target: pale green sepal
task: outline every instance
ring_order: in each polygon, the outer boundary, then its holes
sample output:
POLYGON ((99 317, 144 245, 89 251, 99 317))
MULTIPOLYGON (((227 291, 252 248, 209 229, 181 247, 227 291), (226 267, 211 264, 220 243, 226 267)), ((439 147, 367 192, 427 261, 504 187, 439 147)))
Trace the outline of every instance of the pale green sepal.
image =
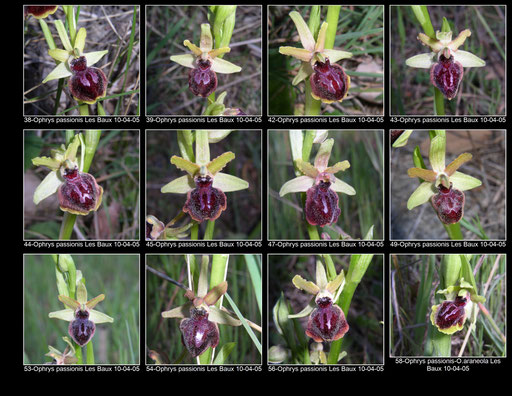
POLYGON ((463 67, 482 67, 486 65, 486 62, 482 59, 475 55, 469 52, 461 50, 457 50, 454 54, 454 60, 459 62, 463 67))
POLYGON ((56 171, 52 171, 43 179, 34 192, 33 199, 34 204, 38 205, 40 202, 55 193, 63 182, 58 176, 56 171))
POLYGON ((78 49, 80 54, 82 54, 84 50, 85 46, 85 42, 87 33, 86 34, 86 29, 82 27, 83 28, 80 28, 76 36, 75 41, 74 48, 78 49))
POLYGON ((69 37, 62 21, 58 20, 57 19, 54 23, 56 27, 59 36, 64 47, 68 52, 72 52, 73 48, 69 39, 69 37))
POLYGON ((66 78, 72 76, 72 72, 67 68, 67 62, 62 62, 57 65, 46 77, 43 81, 43 83, 45 83, 49 81, 57 79, 66 78))
POLYGON ((192 190, 196 187, 193 178, 187 175, 175 179, 161 188, 161 193, 170 193, 185 194, 192 190))
POLYGON ((435 54, 433 53, 423 53, 425 54, 416 55, 406 60, 406 65, 411 67, 418 68, 429 68, 435 63, 434 58, 435 54))
POLYGON ((192 162, 178 156, 173 156, 170 160, 171 163, 181 170, 187 172, 190 176, 194 177, 200 167, 196 164, 192 162))
POLYGON ((445 136, 438 135, 431 139, 429 155, 429 160, 433 170, 437 173, 444 172, 446 166, 445 163, 446 139, 445 136))
POLYGON ((69 52, 65 50, 56 48, 54 49, 50 49, 48 50, 48 54, 55 60, 59 62, 67 62, 70 56, 69 52))
POLYGON ((93 65, 97 63, 104 55, 108 53, 108 50, 104 50, 102 51, 96 51, 83 54, 87 61, 87 65, 88 67, 93 65))
POLYGON ((334 176, 334 180, 332 183, 330 187, 333 191, 343 193, 349 195, 356 195, 356 191, 352 186, 345 182, 335 177, 334 176))
POLYGON ((407 204, 407 208, 410 210, 414 208, 427 202, 435 193, 433 190, 433 184, 430 182, 422 182, 418 187, 411 195, 408 200, 407 204))
POLYGON ((84 283, 83 282, 79 282, 77 285, 76 294, 76 300, 81 304, 86 304, 87 302, 87 290, 84 283))
POLYGON ((237 191, 249 188, 249 183, 242 179, 232 175, 220 172, 215 175, 212 186, 219 189, 224 192, 230 192, 237 191))
MULTIPOLYGON (((208 255, 203 255, 201 258, 201 264, 198 282, 197 292, 197 296, 201 298, 205 297, 208 291, 208 284, 209 286, 208 275, 209 259, 208 255)), ((197 306, 196 302, 194 300, 194 306, 197 306)))
POLYGON ((281 188, 279 194, 281 197, 289 193, 302 192, 306 191, 313 186, 315 180, 308 176, 300 176, 286 182, 281 188))
POLYGON ((319 149, 315 158, 314 165, 319 171, 324 171, 328 167, 328 163, 334 143, 334 139, 330 138, 323 141, 319 149))
POLYGON ((206 23, 205 23, 201 25, 200 48, 202 52, 208 52, 212 50, 213 46, 213 39, 210 27, 210 25, 206 23))
POLYGON ((226 166, 228 162, 232 161, 235 157, 235 154, 232 152, 225 152, 208 163, 207 167, 208 171, 214 175, 215 175, 226 166))
POLYGON ((453 188, 463 191, 469 190, 480 186, 483 183, 478 179, 458 171, 454 173, 449 177, 450 182, 453 184, 453 188))
POLYGON ((184 318, 188 317, 190 312, 189 313, 191 306, 192 308, 192 304, 191 302, 187 302, 187 303, 167 311, 165 311, 161 313, 162 317, 167 318, 184 318))
POLYGON ((350 58, 354 55, 351 52, 332 49, 324 49, 322 52, 329 60, 331 63, 335 63, 340 60, 348 58, 350 58))
POLYGON ((290 130, 289 133, 290 145, 291 149, 292 159, 295 163, 298 159, 302 159, 303 142, 304 138, 303 131, 301 130, 290 130))
POLYGON ((296 11, 293 11, 289 14, 292 19, 296 27, 299 34, 300 40, 304 48, 311 52, 313 52, 315 48, 316 43, 314 38, 306 23, 300 14, 296 11))
POLYGON ((319 286, 314 283, 311 281, 307 281, 299 275, 295 275, 293 279, 292 278, 292 282, 298 289, 303 290, 311 294, 316 295, 320 290, 319 286))
POLYGON ((211 69, 212 71, 224 74, 229 74, 239 72, 243 69, 242 68, 232 63, 220 58, 214 58, 212 61, 211 69))
POLYGON ((312 311, 316 308, 316 304, 314 300, 315 299, 312 299, 309 304, 302 309, 299 313, 295 314, 288 315, 288 318, 292 319, 295 318, 300 318, 305 317, 310 315, 312 311))
POLYGON ((292 85, 294 86, 298 84, 310 76, 313 72, 313 70, 309 62, 301 62, 301 66, 299 68, 297 73, 292 81, 292 85))
POLYGON ((74 312, 76 312, 72 309, 65 309, 60 311, 50 312, 49 314, 49 318, 54 318, 67 321, 71 321, 74 320, 74 312))
POLYGON ((328 282, 327 277, 326 271, 324 266, 320 260, 316 260, 316 273, 315 278, 317 287, 318 287, 322 290, 326 288, 328 282))
POLYGON ((306 49, 288 46, 284 46, 279 48, 279 53, 284 55, 291 56, 304 62, 308 62, 310 61, 312 57, 312 53, 306 49))
POLYGON ((196 151, 195 149, 196 157, 196 163, 200 166, 206 166, 210 161, 210 155, 208 137, 208 131, 204 130, 196 130, 196 151))
MULTIPOLYGON (((217 130, 213 131, 208 131, 208 139, 209 143, 217 143, 227 137, 232 131, 233 130, 217 130)), ((216 103, 222 104, 221 98, 223 100, 226 95, 226 92, 224 92, 217 98, 216 103)))
POLYGON ((195 61, 196 57, 194 55, 190 54, 185 54, 181 55, 174 55, 170 57, 171 61, 175 62, 183 66, 190 68, 195 68, 195 61))
POLYGON ((89 319, 95 323, 95 324, 104 323, 113 323, 114 319, 111 317, 99 311, 94 310, 90 310, 89 313, 90 314, 89 319))
POLYGON ((413 130, 405 130, 396 140, 393 144, 392 147, 396 148, 405 146, 413 130))
POLYGON ((213 322, 219 324, 227 325, 232 326, 241 326, 242 322, 238 319, 233 317, 227 312, 220 309, 213 304, 209 309, 209 315, 208 319, 213 322))

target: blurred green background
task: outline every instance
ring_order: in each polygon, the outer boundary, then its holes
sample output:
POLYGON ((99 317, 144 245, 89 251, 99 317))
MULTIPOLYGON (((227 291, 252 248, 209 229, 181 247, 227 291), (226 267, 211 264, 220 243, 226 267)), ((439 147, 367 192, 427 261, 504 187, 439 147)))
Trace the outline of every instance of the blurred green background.
MULTIPOLYGON (((344 312, 350 328, 343 338, 342 350, 348 352, 341 362, 343 364, 374 364, 383 363, 384 353, 384 334, 382 322, 384 313, 383 300, 384 287, 383 260, 383 255, 374 255, 368 268, 352 299, 349 312, 344 312)), ((290 350, 290 344, 279 334, 274 322, 272 310, 282 292, 289 306, 292 313, 298 313, 307 305, 313 296, 296 288, 291 281, 297 273, 307 280, 315 282, 316 261, 321 256, 309 255, 268 255, 269 299, 269 310, 268 314, 269 328, 269 348, 276 345, 280 345, 290 350)), ((294 319, 294 342, 299 342, 300 338, 297 332, 307 339, 310 346, 316 343, 305 335, 308 317, 294 319)), ((334 262, 338 274, 343 269, 346 275, 350 261, 350 255, 330 255, 334 262)), ((324 351, 328 353, 330 343, 324 342, 324 351)), ((303 363, 286 360, 282 364, 291 363, 303 363)))
MULTIPOLYGON (((463 29, 470 29, 471 35, 459 49, 471 52, 485 60, 486 66, 478 68, 464 68, 464 74, 457 96, 451 101, 445 100, 446 115, 506 115, 505 90, 505 39, 506 35, 505 24, 505 6, 427 6, 434 30, 441 30, 443 17, 446 17, 451 26, 454 39, 463 29)), ((430 52, 430 48, 424 46, 416 37, 423 31, 410 6, 391 6, 391 38, 390 57, 391 101, 390 114, 395 115, 434 115, 434 88, 430 81, 430 70, 407 67, 405 60, 414 55, 430 52)))
MULTIPOLYGON (((317 227, 321 232, 328 232, 334 239, 341 233, 349 235, 353 238, 363 238, 373 224, 374 228, 373 235, 374 239, 383 239, 383 132, 366 130, 354 131, 331 130, 328 137, 335 140, 330 159, 329 166, 344 160, 350 161, 350 168, 343 172, 339 172, 336 176, 355 188, 356 192, 354 196, 338 193, 341 212, 337 223, 323 228, 317 227)), ((303 210, 299 193, 288 194, 279 198, 280 187, 287 181, 296 177, 294 171, 290 148, 289 131, 279 130, 273 130, 268 132, 268 235, 269 239, 304 239, 308 237, 303 210)), ((319 146, 315 143, 309 160, 313 163, 319 146)))
MULTIPOLYGON (((81 271, 85 279, 89 300, 100 294, 105 294, 105 299, 94 308, 114 318, 114 322, 98 324, 93 339, 96 364, 139 364, 139 300, 140 295, 139 282, 139 259, 137 255, 94 254, 80 255, 72 255, 76 268, 81 271)), ((55 263, 51 255, 24 255, 24 363, 39 364, 51 362, 51 358, 44 356, 48 351, 48 344, 63 352, 67 345, 62 339, 63 335, 69 337, 68 330, 69 322, 48 317, 48 313, 64 309, 63 305, 58 299, 56 280, 55 263)))
MULTIPOLYGON (((227 151, 231 151, 237 156, 221 171, 246 180, 250 184, 248 189, 226 193, 227 203, 227 208, 215 222, 215 227, 213 239, 261 239, 261 130, 251 130, 245 131, 235 130, 218 143, 210 144, 210 158, 213 159, 227 151)), ((186 201, 187 194, 178 194, 164 193, 160 191, 163 186, 175 179, 186 174, 170 162, 170 158, 174 155, 181 156, 178 144, 176 131, 147 131, 147 153, 146 214, 155 216, 161 221, 166 224, 180 213, 186 201)), ((191 221, 191 217, 187 215, 177 224, 181 225, 191 221)), ((201 223, 199 237, 202 237, 207 221, 201 223)))
MULTIPOLYGON (((165 363, 178 363, 178 359, 185 350, 181 340, 181 333, 179 329, 180 319, 162 318, 161 312, 177 307, 189 301, 184 296, 184 290, 148 271, 147 272, 146 307, 147 317, 147 327, 146 342, 147 354, 151 351, 158 353, 165 363)), ((227 293, 234 301, 240 311, 245 318, 261 326, 261 313, 257 302, 256 293, 261 293, 261 282, 258 283, 259 290, 256 291, 249 275, 247 260, 253 260, 258 268, 261 278, 261 255, 230 255, 226 278, 228 285, 227 293)), ((243 326, 235 327, 224 325, 218 325, 220 336, 219 344, 216 349, 217 352, 226 342, 236 342, 235 346, 225 364, 256 364, 261 363, 261 356, 243 326)), ((185 255, 147 255, 147 265, 163 273, 188 287, 187 268, 185 255)), ((196 363, 186 352, 184 359, 181 363, 196 363)), ((222 304, 225 308, 232 309, 225 297, 222 304)), ((201 256, 195 256, 196 263, 201 264, 201 256)), ((255 335, 261 340, 261 334, 254 330, 255 335)), ((146 363, 153 363, 149 356, 146 363)))
MULTIPOLYGON (((139 234, 139 131, 108 130, 102 132, 98 146, 88 173, 92 174, 104 191, 102 202, 99 210, 84 216, 78 216, 71 239, 137 239, 139 234)), ((51 150, 58 148, 66 142, 65 131, 39 130, 26 130, 24 137, 24 227, 26 239, 58 239, 60 229, 64 212, 60 210, 56 193, 42 201, 36 206, 33 202, 33 192, 50 171, 47 167, 34 167, 31 159, 40 156, 51 157, 51 150)), ((85 132, 75 130, 76 134, 85 132)))

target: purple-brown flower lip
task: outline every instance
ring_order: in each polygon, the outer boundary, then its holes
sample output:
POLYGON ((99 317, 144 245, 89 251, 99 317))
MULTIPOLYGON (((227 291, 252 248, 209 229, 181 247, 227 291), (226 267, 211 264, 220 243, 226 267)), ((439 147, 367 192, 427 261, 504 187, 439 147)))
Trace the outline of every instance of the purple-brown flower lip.
POLYGON ((73 74, 68 82, 68 86, 72 94, 75 99, 90 104, 95 103, 98 99, 105 96, 108 83, 106 76, 101 69, 94 67, 88 67, 86 58, 82 56, 70 61, 70 69, 73 74))
POLYGON ((227 200, 225 194, 219 189, 213 187, 213 178, 205 174, 205 176, 196 176, 195 178, 196 188, 187 193, 187 200, 183 208, 183 211, 189 214, 193 220, 200 222, 207 220, 216 220, 227 207, 227 200))
POLYGON ((324 102, 329 103, 343 100, 347 94, 350 84, 350 79, 339 64, 331 64, 327 57, 324 62, 317 61, 313 66, 314 71, 310 78, 310 81, 313 97, 324 102))

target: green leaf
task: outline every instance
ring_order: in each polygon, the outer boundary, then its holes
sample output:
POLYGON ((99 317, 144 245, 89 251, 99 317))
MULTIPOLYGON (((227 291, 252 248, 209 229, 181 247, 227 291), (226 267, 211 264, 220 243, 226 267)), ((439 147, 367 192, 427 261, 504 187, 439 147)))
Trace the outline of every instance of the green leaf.
POLYGON ((215 365, 220 365, 225 364, 229 355, 230 355, 234 348, 236 344, 235 342, 229 342, 225 344, 218 350, 218 351, 213 363, 215 365))

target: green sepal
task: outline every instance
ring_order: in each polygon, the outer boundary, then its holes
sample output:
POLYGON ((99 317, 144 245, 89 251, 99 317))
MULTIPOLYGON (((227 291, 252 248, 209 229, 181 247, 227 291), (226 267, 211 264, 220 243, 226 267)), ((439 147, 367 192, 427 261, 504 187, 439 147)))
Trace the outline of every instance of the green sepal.
POLYGON ((230 192, 237 191, 249 188, 249 183, 243 179, 224 173, 220 172, 215 175, 212 186, 219 189, 224 192, 230 192))
POLYGON ((196 186, 193 178, 187 175, 186 175, 173 180, 161 188, 161 193, 170 193, 185 194, 194 189, 196 186))
POLYGON ((52 171, 43 179, 34 192, 33 199, 34 204, 37 205, 43 200, 47 198, 53 194, 57 192, 58 189, 63 182, 59 177, 56 171, 52 171))

